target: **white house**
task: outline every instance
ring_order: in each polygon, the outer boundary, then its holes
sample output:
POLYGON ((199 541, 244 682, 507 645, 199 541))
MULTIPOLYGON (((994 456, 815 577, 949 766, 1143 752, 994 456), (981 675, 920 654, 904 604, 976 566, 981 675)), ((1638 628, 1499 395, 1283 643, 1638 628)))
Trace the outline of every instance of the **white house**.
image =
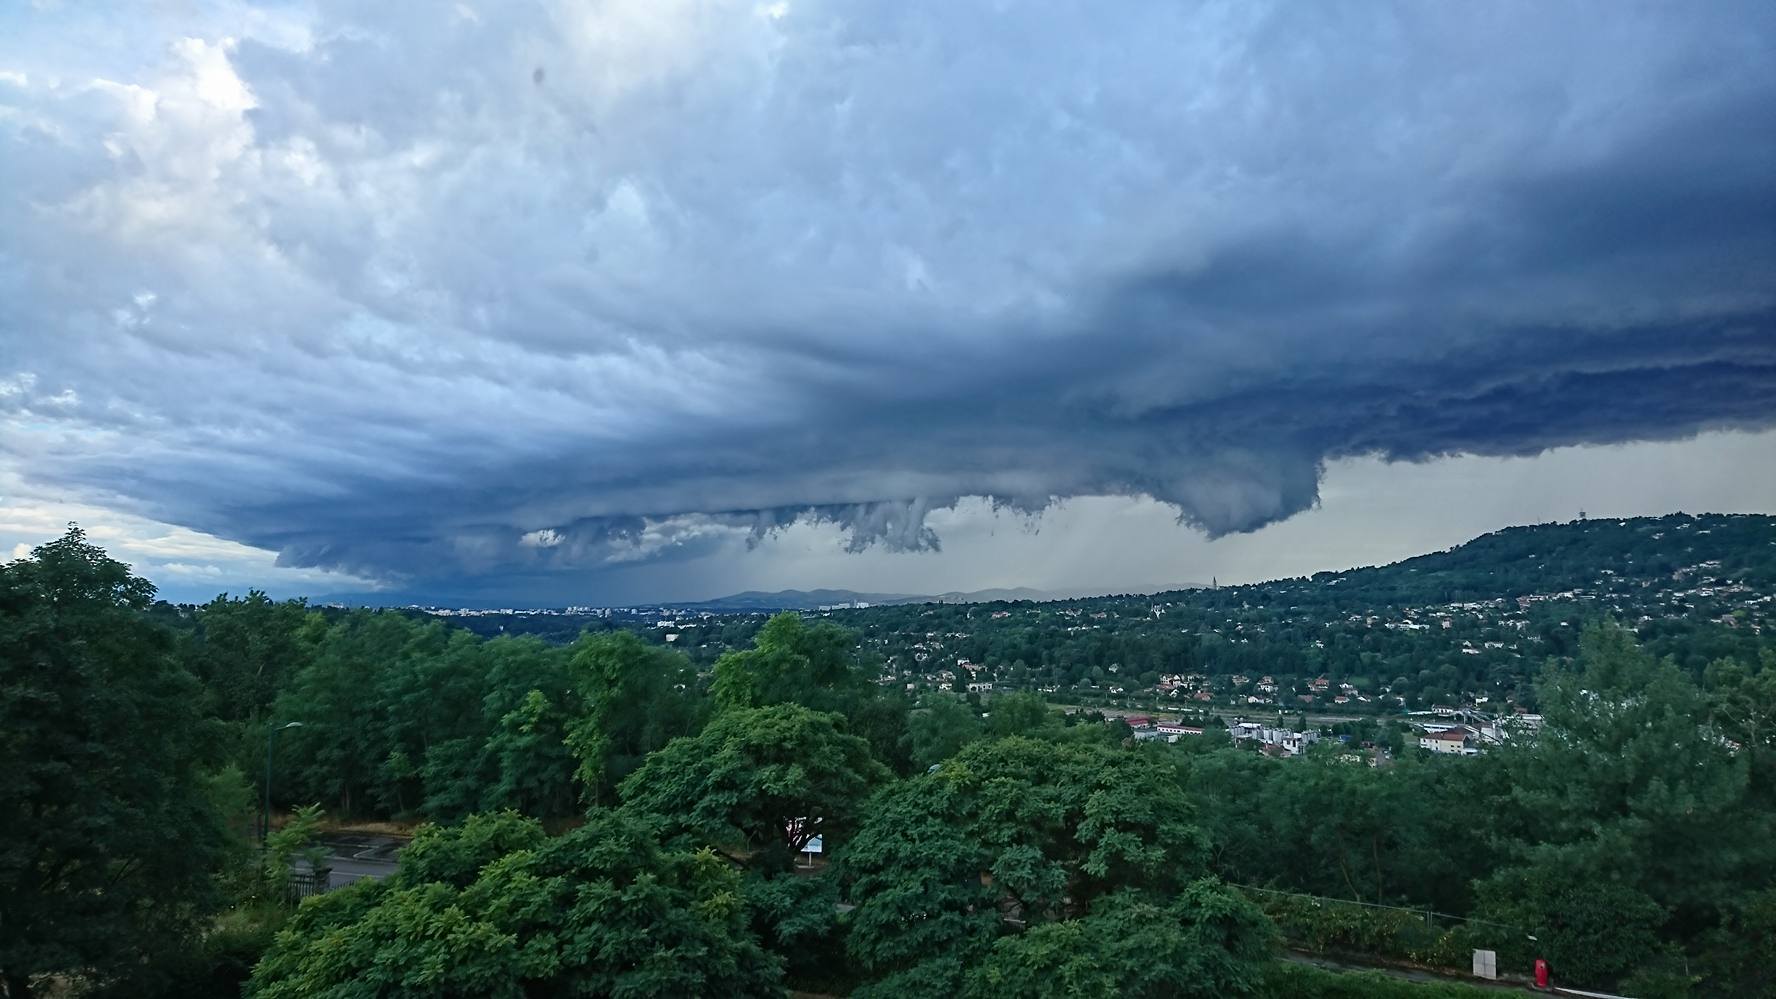
POLYGON ((1471 743, 1470 733, 1463 727, 1455 727, 1443 731, 1421 733, 1418 739, 1419 748, 1441 754, 1472 755, 1478 751, 1471 743))

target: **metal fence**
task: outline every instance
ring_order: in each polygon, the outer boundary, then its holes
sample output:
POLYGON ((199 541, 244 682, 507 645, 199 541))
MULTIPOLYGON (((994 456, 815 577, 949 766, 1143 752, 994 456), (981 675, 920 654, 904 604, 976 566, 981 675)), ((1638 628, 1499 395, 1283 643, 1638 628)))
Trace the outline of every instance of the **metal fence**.
POLYGON ((1486 920, 1439 912, 1426 908, 1389 905, 1342 898, 1279 890, 1229 882, 1230 886, 1249 892, 1311 900, 1314 904, 1347 905, 1375 909, 1409 913, 1422 919, 1428 928, 1457 925, 1482 926, 1499 929, 1513 934, 1522 932, 1518 927, 1486 920))
POLYGON ((290 878, 290 890, 292 897, 296 901, 327 891, 330 885, 330 869, 323 868, 310 871, 293 871, 290 878))

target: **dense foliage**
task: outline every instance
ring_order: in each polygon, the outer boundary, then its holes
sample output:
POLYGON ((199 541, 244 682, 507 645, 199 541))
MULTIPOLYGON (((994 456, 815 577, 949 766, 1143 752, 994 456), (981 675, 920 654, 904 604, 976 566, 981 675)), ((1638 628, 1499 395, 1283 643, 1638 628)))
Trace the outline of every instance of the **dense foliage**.
POLYGON ((930 774, 891 786, 872 805, 867 823, 843 855, 841 872, 855 905, 849 940, 852 956, 879 980, 872 994, 903 992, 907 982, 948 983, 947 991, 981 995, 1038 995, 1064 982, 1066 994, 1251 995, 1254 970, 1269 949, 1270 928, 1252 905, 1207 877, 1206 844, 1173 769, 1163 757, 1116 748, 1012 737, 971 746, 930 774))
POLYGON ((764 708, 736 708, 720 713, 699 735, 677 739, 649 757, 622 785, 622 797, 629 806, 661 817, 668 830, 720 848, 758 870, 779 870, 787 867, 815 836, 827 841, 845 838, 856 821, 868 792, 891 776, 871 755, 866 741, 843 730, 844 718, 788 703, 764 708))
MULTIPOLYGON (((1776 659, 1756 609, 1742 617, 1727 655, 1699 661, 1681 632, 1610 607, 1547 632, 1536 670, 1508 680, 1541 708, 1544 725, 1476 758, 1364 753, 1331 738, 1297 759, 1271 759, 1210 735, 1140 742, 1120 720, 1056 708, 1034 692, 958 693, 905 680, 877 622, 858 632, 793 614, 734 623, 717 655, 618 626, 592 629, 563 645, 521 635, 484 638, 421 614, 317 610, 255 594, 194 607, 150 606, 152 588, 74 533, 0 569, 0 971, 9 997, 46 985, 119 994, 233 995, 249 970, 252 995, 782 994, 787 989, 866 995, 1376 995, 1417 988, 1276 963, 1278 944, 1349 958, 1464 967, 1471 948, 1496 949, 1507 972, 1547 957, 1561 982, 1649 995, 1776 996, 1776 659), (242 844, 274 732, 272 797, 281 812, 319 801, 334 818, 423 822, 394 875, 292 904, 284 880, 312 854, 313 812, 283 822, 262 862, 242 844)), ((1504 600, 1485 580, 1508 567, 1449 552, 1417 565, 1273 585, 1292 603, 1261 604, 1262 587, 1207 592, 1123 623, 1164 624, 1238 598, 1241 614, 1297 614, 1349 623, 1352 593, 1419 595, 1402 573, 1433 576, 1437 599, 1504 600)), ((1601 555, 1587 527, 1577 548, 1550 548, 1527 585, 1561 585, 1601 555)), ((952 613, 990 637, 1017 614, 964 608, 887 608, 882 621, 952 613)), ((1770 597, 1758 551, 1731 564, 1737 602, 1766 608, 1770 597)), ((1118 635, 1108 609, 1066 617, 1069 643, 1118 635)), ((1337 626, 1295 624, 1296 651, 1341 643, 1337 626)), ((1281 649, 1283 629, 1251 644, 1191 632, 1195 647, 1281 649)), ((1052 654, 1040 629, 1021 635, 1031 665, 1052 654)), ((1464 626, 1379 633, 1444 641, 1464 626)))
POLYGON ((254 973, 248 995, 265 999, 321 999, 363 996, 519 997, 539 994, 605 996, 722 995, 782 995, 779 967, 750 934, 737 871, 711 854, 663 851, 645 825, 625 816, 594 809, 585 825, 558 837, 546 837, 537 822, 510 814, 472 817, 462 828, 424 830, 397 874, 382 882, 365 881, 302 905, 254 973))
POLYGON ((213 733, 196 710, 204 691, 176 656, 173 634, 144 615, 154 589, 73 531, 0 568, 0 977, 14 999, 30 994, 33 977, 52 972, 97 983, 139 987, 154 980, 156 957, 190 946, 216 903, 216 885, 208 873, 223 864, 227 836, 207 790, 213 733))
MULTIPOLYGON (((1632 628, 1643 645, 1696 678, 1718 659, 1756 660, 1765 630, 1776 625, 1776 517, 1674 514, 1666 517, 1584 521, 1505 529, 1452 549, 1387 565, 1256 584, 1038 603, 912 604, 832 611, 829 618, 859 633, 862 653, 899 682, 946 688, 990 681, 994 690, 1037 690, 1069 703, 1169 705, 1201 690, 1220 708, 1378 713, 1486 698, 1489 703, 1535 706, 1535 684, 1546 658, 1574 655, 1584 622, 1609 616, 1632 628), (1279 689, 1272 695, 1233 683, 1233 677, 1271 675, 1279 689), (1167 677, 1201 677, 1184 687, 1160 688, 1167 677), (1320 676, 1331 681, 1323 690, 1310 686, 1320 676)), ((655 643, 669 636, 701 666, 750 642, 765 619, 756 615, 707 616, 669 609, 629 608, 589 615, 525 613, 449 617, 453 623, 487 633, 530 632, 568 641, 583 628, 631 627, 655 643)))

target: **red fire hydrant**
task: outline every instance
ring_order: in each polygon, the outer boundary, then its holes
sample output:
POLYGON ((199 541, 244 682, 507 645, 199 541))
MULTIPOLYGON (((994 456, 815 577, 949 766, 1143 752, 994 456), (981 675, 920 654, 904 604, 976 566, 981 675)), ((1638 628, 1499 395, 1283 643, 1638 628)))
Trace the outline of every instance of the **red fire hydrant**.
POLYGON ((1549 966, 1545 959, 1537 958, 1534 964, 1534 974, 1535 984, 1538 989, 1549 989, 1550 981, 1549 966))

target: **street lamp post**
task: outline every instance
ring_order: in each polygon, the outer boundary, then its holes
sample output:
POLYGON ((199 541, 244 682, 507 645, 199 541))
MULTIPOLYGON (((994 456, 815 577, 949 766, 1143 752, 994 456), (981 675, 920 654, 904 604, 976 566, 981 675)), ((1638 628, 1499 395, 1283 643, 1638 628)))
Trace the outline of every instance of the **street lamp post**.
POLYGON ((268 837, 272 804, 271 787, 273 763, 273 751, 276 735, 281 731, 293 728, 303 727, 303 722, 294 721, 269 731, 267 743, 266 768, 264 787, 264 805, 260 839, 262 849, 268 837))

